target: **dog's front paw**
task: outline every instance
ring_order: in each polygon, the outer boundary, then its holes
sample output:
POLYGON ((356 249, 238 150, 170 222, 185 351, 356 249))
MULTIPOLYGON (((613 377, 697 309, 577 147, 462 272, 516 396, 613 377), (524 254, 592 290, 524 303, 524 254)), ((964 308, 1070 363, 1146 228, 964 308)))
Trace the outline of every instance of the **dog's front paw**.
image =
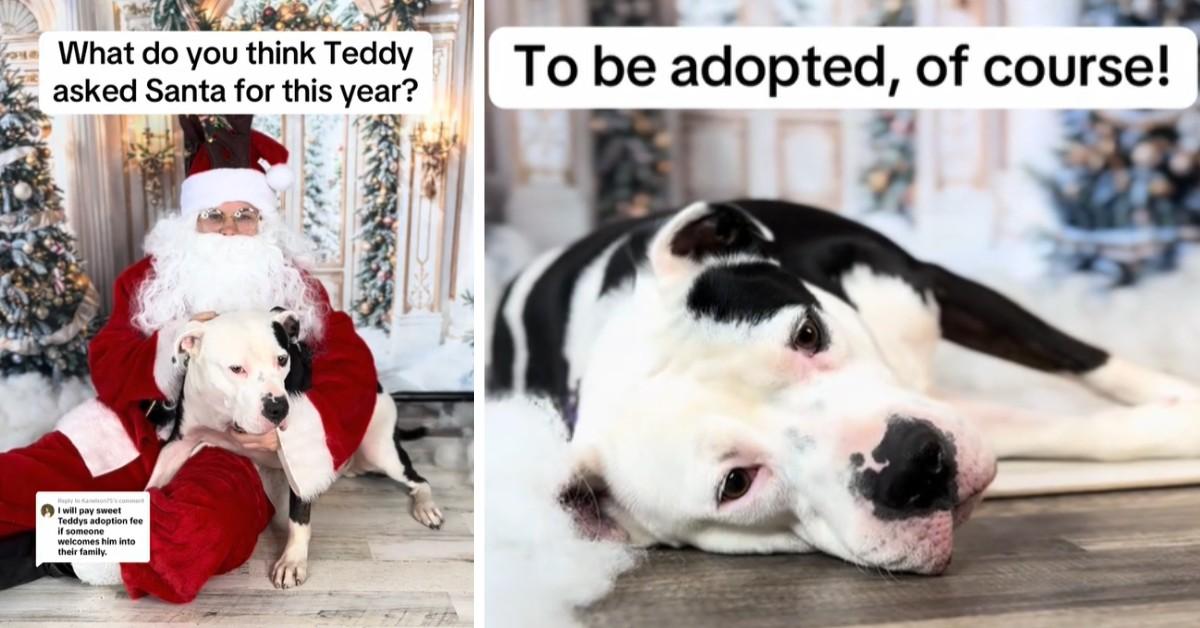
POLYGON ((425 503, 414 502, 412 510, 412 515, 417 521, 426 526, 433 529, 440 529, 444 519, 442 512, 431 500, 425 503))
POLYGON ((272 570, 272 581, 276 589, 285 589, 295 587, 304 583, 307 578, 307 558, 290 557, 286 551, 276 562, 272 570))
POLYGON ((443 514, 433 500, 430 487, 426 484, 421 484, 411 492, 412 502, 412 515, 419 523, 433 529, 440 529, 444 519, 443 514))

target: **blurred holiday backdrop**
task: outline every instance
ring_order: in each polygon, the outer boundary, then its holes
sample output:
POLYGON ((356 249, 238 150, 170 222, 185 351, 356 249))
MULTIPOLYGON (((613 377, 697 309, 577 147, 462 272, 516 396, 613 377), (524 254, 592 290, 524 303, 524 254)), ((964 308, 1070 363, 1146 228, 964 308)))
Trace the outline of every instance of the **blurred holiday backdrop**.
POLYGON ((4 45, 0 91, 0 451, 43 433, 58 414, 90 395, 85 344, 110 311, 112 282, 121 270, 142 256, 141 240, 158 218, 175 208, 184 171, 182 137, 172 116, 43 116, 37 109, 37 36, 46 30, 258 30, 417 29, 431 32, 434 43, 435 110, 424 117, 300 115, 256 116, 255 127, 280 139, 289 150, 299 181, 281 197, 286 220, 309 236, 318 251, 315 270, 337 308, 349 311, 374 352, 384 385, 392 391, 462 393, 473 386, 472 331, 473 306, 471 64, 472 2, 451 0, 0 0, 0 42, 4 45))
MULTIPOLYGON (((1200 282, 1200 180, 1197 175, 1200 111, 997 111, 993 110, 877 111, 508 111, 489 106, 486 111, 487 279, 491 295, 538 252, 570 241, 604 221, 704 199, 767 197, 801 201, 851 216, 879 228, 917 254, 989 283, 1066 329, 1136 359, 1200 380, 1200 300, 1194 295, 1200 282)), ((1180 25, 1200 31, 1200 3, 1187 0, 1066 0, 1050 2, 987 0, 577 0, 487 0, 487 31, 508 25, 716 25, 773 26, 796 25, 1113 26, 1180 25)), ((1053 380, 992 363, 996 370, 964 367, 962 352, 947 347, 939 356, 947 380, 1012 399, 1045 396, 1038 403, 1077 407, 1095 401, 1053 380)))

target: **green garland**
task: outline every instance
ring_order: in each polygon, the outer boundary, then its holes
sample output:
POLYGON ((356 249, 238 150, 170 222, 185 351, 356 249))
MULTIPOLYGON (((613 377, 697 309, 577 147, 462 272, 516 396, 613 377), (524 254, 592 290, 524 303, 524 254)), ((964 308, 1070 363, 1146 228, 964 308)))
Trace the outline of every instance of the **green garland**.
POLYGON ((290 0, 275 5, 269 0, 261 0, 243 9, 241 18, 227 21, 214 20, 198 8, 199 0, 155 0, 151 19, 157 29, 178 31, 191 30, 268 30, 291 31, 360 30, 416 30, 416 22, 431 6, 430 0, 392 0, 377 14, 363 17, 353 6, 347 6, 340 16, 335 16, 329 2, 318 2, 316 10, 302 0, 290 0))
POLYGON ((387 331, 390 329, 394 296, 394 278, 397 265, 397 231, 395 218, 400 182, 401 148, 403 140, 403 121, 399 115, 378 115, 374 116, 361 116, 358 120, 367 150, 366 155, 367 171, 362 181, 365 204, 359 211, 360 228, 356 236, 362 254, 356 275, 359 289, 358 296, 353 305, 357 322, 387 331))
POLYGON ((152 22, 158 30, 178 31, 195 30, 213 30, 213 23, 209 21, 197 7, 197 0, 157 0, 154 5, 152 15, 152 22))
POLYGON ((372 18, 380 24, 386 25, 394 22, 398 30, 416 30, 416 20, 425 13, 431 4, 429 0, 393 0, 377 15, 372 18))

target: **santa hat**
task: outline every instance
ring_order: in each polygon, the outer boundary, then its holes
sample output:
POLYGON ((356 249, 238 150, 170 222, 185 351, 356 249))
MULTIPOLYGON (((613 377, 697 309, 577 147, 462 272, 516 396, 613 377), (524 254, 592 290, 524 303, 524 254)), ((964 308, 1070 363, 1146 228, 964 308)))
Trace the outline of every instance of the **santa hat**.
POLYGON ((189 154, 188 175, 182 184, 180 206, 182 214, 195 214, 226 202, 239 201, 251 204, 265 214, 278 212, 278 194, 290 186, 295 178, 287 162, 288 150, 271 137, 251 129, 252 115, 207 116, 179 116, 185 139, 185 147, 189 154))

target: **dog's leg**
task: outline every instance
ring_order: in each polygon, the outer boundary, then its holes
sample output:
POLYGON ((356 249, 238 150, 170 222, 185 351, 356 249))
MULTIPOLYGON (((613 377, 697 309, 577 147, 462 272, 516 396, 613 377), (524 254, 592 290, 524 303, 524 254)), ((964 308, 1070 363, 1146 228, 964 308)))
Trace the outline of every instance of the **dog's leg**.
POLYGON ((853 302, 861 318, 869 329, 884 360, 895 374, 907 386, 924 394, 932 388, 934 354, 941 336, 938 321, 938 309, 936 302, 928 301, 912 286, 895 277, 875 273, 866 266, 859 265, 854 267, 842 277, 843 290, 853 302))
POLYGON ((396 453, 396 458, 403 468, 399 470, 395 468, 385 469, 385 473, 394 480, 404 483, 409 487, 412 500, 412 515, 419 522, 433 529, 439 529, 443 522, 444 518, 442 513, 434 501, 429 483, 416 472, 407 453, 400 444, 398 434, 393 440, 396 453))
POLYGON ((376 409, 362 444, 356 454, 352 468, 358 471, 382 473, 408 487, 412 501, 411 512, 414 519, 428 527, 438 530, 443 522, 443 515, 433 499, 430 484, 413 469, 411 460, 400 444, 400 436, 396 431, 396 410, 394 401, 387 394, 380 394, 377 399, 376 409))
POLYGON ((1132 407, 1115 406, 1087 414, 1072 416, 1024 410, 1001 404, 971 400, 953 399, 948 402, 981 429, 988 443, 999 458, 1064 459, 1115 461, 1144 459, 1200 457, 1200 402, 1155 402, 1132 407))
POLYGON ((1130 363, 1062 332, 993 290, 934 265, 924 265, 924 276, 938 303, 943 336, 956 344, 1041 371, 1071 376, 1098 393, 1126 404, 1200 400, 1200 387, 1174 376, 1130 363))
POLYGON ((309 543, 311 538, 310 518, 311 514, 311 503, 303 501, 293 492, 289 491, 289 509, 288 536, 284 550, 272 569, 272 581, 275 587, 283 589, 298 586, 304 583, 307 577, 307 564, 309 543))

